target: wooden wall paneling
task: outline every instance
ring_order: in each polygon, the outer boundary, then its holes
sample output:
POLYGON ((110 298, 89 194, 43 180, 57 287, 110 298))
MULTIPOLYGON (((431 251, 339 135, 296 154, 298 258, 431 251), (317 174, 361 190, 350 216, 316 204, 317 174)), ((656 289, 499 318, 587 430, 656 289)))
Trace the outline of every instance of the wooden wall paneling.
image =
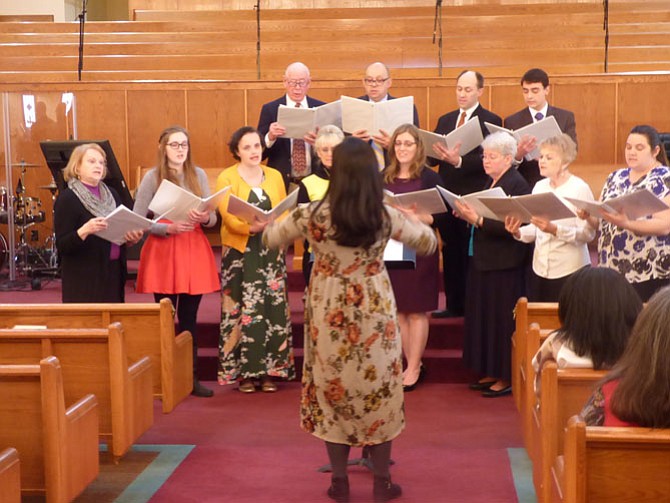
POLYGON ((621 82, 619 85, 617 121, 618 127, 617 136, 619 145, 617 151, 617 163, 622 166, 625 162, 624 149, 626 139, 631 129, 636 125, 645 124, 653 126, 660 132, 670 132, 670 85, 666 82, 647 82, 643 84, 638 82, 621 82))
MULTIPOLYGON (((246 114, 248 125, 255 127, 257 126, 263 104, 274 100, 284 95, 285 91, 283 87, 273 87, 275 88, 255 89, 248 89, 247 92, 247 114, 246 114)), ((320 94, 316 93, 316 89, 311 88, 309 94, 309 95, 321 100, 320 94)), ((238 126, 242 126, 246 124, 241 124, 238 126)))
POLYGON ((508 116, 520 110, 526 106, 523 96, 521 86, 517 83, 504 84, 496 85, 491 88, 491 106, 490 110, 504 119, 508 116))
MULTIPOLYGON (((130 171, 134 172, 138 166, 155 166, 159 136, 162 130, 171 125, 179 125, 186 126, 186 110, 185 89, 173 90, 154 89, 156 90, 128 90, 127 103, 129 158, 128 163, 130 171)), ((134 187, 134 176, 133 181, 132 189, 134 187)))
POLYGON ((245 93, 244 89, 225 89, 213 90, 187 90, 187 107, 188 127, 193 151, 192 155, 197 165, 211 168, 215 167, 222 168, 232 165, 235 161, 227 146, 231 134, 240 127, 246 125, 245 93))
MULTIPOLYGON (((422 129, 433 131, 437 125, 439 118, 450 111, 454 110, 458 107, 455 96, 455 85, 445 85, 447 86, 431 87, 430 90, 427 111, 428 116, 426 121, 422 120, 421 125, 422 129)), ((483 101, 482 106, 487 107, 483 101)))
POLYGON ((81 90, 76 92, 77 108, 77 117, 78 139, 83 140, 109 140, 118 163, 122 171, 127 184, 134 183, 134 171, 128 162, 127 127, 126 94, 124 90, 81 90))
POLYGON ((552 85, 552 90, 550 94, 550 103, 561 108, 573 111, 575 115, 578 141, 579 145, 578 155, 573 167, 572 171, 589 183, 597 199, 603 184, 608 174, 616 168, 616 153, 618 146, 615 142, 616 120, 616 84, 612 82, 598 83, 573 84, 561 83, 552 85), (583 165, 588 165, 588 170, 584 169, 583 165))

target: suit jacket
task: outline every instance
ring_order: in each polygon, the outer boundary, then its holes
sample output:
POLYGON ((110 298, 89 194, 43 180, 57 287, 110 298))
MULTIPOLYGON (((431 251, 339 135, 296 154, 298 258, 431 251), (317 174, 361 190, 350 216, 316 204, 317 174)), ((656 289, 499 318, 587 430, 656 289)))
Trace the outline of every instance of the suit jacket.
MULTIPOLYGON (((278 137, 271 147, 264 149, 263 158, 267 160, 267 165, 278 170, 282 175, 287 187, 290 180, 291 168, 291 142, 289 138, 278 137)), ((271 124, 277 121, 278 110, 280 105, 287 105, 286 94, 282 97, 263 105, 261 111, 257 128, 262 139, 268 132, 271 124)), ((313 108, 325 104, 324 102, 307 96, 308 107, 313 108)))
MULTIPOLYGON (((462 165, 458 169, 446 162, 435 159, 439 167, 439 173, 442 177, 445 188, 459 195, 467 194, 482 190, 490 179, 484 170, 481 157, 482 151, 481 146, 462 156, 462 165)), ((470 119, 475 116, 479 118, 482 134, 485 138, 489 133, 484 123, 488 122, 500 126, 502 125, 502 118, 479 105, 473 113, 470 119)), ((457 109, 439 117, 435 132, 441 134, 451 133, 455 129, 461 110, 457 109)))
MULTIPOLYGON (((505 270, 524 266, 527 260, 529 245, 516 240, 505 228, 504 222, 485 218, 482 226, 474 230, 474 253, 472 258, 478 270, 483 271, 505 270)), ((508 196, 529 194, 531 190, 524 178, 512 167, 503 174, 496 185, 504 190, 508 196)))
MULTIPOLYGON (((554 116, 562 132, 568 134, 577 144, 576 127, 575 118, 573 112, 555 107, 549 105, 547 112, 547 116, 554 116)), ((508 117, 504 121, 504 128, 515 130, 533 123, 533 117, 527 107, 508 117)), ((532 188, 537 181, 543 178, 539 172, 539 163, 535 160, 529 161, 524 159, 518 167, 518 171, 523 175, 531 186, 532 188)))

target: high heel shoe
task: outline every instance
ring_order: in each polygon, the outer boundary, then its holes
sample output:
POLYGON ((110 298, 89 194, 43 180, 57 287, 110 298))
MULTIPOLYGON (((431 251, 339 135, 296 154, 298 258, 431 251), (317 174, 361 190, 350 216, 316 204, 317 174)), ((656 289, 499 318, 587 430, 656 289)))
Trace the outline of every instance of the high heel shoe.
POLYGON ((327 495, 338 503, 349 503, 349 487, 348 476, 343 478, 331 478, 331 485, 327 491, 327 495))
POLYGON ((409 385, 403 385, 403 391, 406 392, 410 392, 414 390, 417 386, 420 383, 424 380, 427 373, 426 367, 422 364, 420 366, 419 375, 417 379, 413 384, 409 385))
POLYGON ((385 502, 398 497, 403 493, 400 485, 392 483, 390 477, 382 477, 374 476, 373 496, 375 503, 385 502))

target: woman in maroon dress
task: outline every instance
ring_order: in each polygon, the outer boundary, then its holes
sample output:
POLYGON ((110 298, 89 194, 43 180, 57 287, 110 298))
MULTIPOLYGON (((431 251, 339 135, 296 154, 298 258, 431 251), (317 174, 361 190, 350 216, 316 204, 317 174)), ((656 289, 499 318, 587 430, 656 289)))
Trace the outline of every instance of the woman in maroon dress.
MULTIPOLYGON (((425 370, 421 361, 427 341, 429 329, 429 312, 437 309, 439 282, 439 260, 437 251, 429 256, 416 256, 416 268, 411 270, 389 270, 397 305, 403 352, 407 362, 407 366, 403 374, 403 386, 405 391, 412 391, 423 377, 425 370)), ((416 191, 434 187, 442 182, 439 175, 426 166, 426 153, 417 128, 410 124, 404 124, 397 128, 390 141, 389 163, 383 172, 384 188, 396 194, 416 191)), ((420 217, 425 219, 424 223, 435 227, 436 223, 434 216, 427 215, 420 217)))

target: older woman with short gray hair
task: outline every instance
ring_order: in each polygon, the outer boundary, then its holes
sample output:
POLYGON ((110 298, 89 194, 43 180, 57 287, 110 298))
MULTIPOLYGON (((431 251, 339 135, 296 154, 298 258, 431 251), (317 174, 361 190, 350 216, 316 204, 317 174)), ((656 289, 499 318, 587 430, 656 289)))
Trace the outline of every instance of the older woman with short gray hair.
MULTIPOLYGON (((479 375, 480 379, 470 385, 471 389, 482 392, 483 397, 499 397, 511 393, 511 336, 514 329, 513 310, 517 299, 525 294, 525 270, 528 259, 528 245, 516 240, 505 230, 505 223, 482 216, 470 205, 457 203, 456 214, 472 225, 472 234, 468 278, 466 290, 464 363, 479 375)), ((517 147, 517 141, 508 133, 499 132, 487 136, 482 145, 484 170, 491 179, 483 189, 499 187, 509 196, 521 195, 530 193, 530 188, 525 180, 512 165, 517 147)))

